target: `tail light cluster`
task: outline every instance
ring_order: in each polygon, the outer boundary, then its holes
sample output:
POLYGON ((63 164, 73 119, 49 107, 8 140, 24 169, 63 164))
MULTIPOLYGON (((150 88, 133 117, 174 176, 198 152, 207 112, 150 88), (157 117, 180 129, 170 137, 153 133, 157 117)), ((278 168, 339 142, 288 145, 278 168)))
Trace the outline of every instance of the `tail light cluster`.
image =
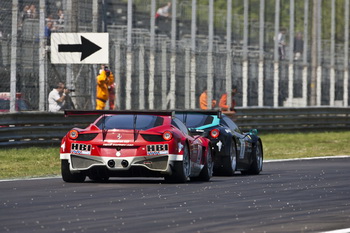
POLYGON ((70 130, 69 134, 69 138, 74 140, 78 138, 79 134, 77 130, 70 130))
POLYGON ((216 138, 219 137, 220 133, 218 129, 214 129, 210 131, 210 135, 212 138, 216 138))
POLYGON ((167 141, 171 140, 173 138, 173 134, 169 131, 165 131, 163 134, 163 139, 167 141))

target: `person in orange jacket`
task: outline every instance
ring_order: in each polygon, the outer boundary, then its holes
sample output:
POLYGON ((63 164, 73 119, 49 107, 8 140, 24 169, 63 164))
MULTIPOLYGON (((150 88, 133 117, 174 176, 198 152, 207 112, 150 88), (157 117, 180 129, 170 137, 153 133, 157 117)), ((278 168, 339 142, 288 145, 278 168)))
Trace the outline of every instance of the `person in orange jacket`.
POLYGON ((101 68, 100 72, 96 79, 97 83, 96 92, 96 110, 102 110, 105 108, 107 100, 109 99, 109 86, 110 86, 115 83, 114 82, 114 76, 113 74, 106 65, 102 65, 101 68))
MULTIPOLYGON (((204 110, 207 110, 208 109, 207 98, 207 90, 204 90, 200 96, 199 99, 200 108, 204 110)), ((216 100, 212 100, 212 108, 214 108, 216 104, 216 100)))
POLYGON ((236 106, 236 102, 234 98, 234 97, 237 92, 237 88, 234 87, 232 90, 231 95, 232 100, 231 101, 231 107, 230 109, 227 103, 227 93, 222 94, 222 95, 219 102, 219 107, 220 107, 222 111, 232 111, 236 112, 235 111, 234 107, 236 106))

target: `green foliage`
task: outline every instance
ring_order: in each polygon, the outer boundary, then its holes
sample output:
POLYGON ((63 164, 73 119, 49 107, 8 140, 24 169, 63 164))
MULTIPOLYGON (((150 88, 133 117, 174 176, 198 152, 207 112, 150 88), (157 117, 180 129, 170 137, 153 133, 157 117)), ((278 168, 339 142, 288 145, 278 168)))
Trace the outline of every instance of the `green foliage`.
MULTIPOLYGON (((344 39, 344 25, 345 21, 344 16, 344 0, 335 0, 335 25, 336 29, 335 34, 337 42, 342 42, 344 39)), ((227 0, 214 0, 214 24, 216 29, 225 30, 226 28, 227 0)), ((331 32, 331 1, 322 1, 322 39, 329 40, 331 32)), ((294 12, 295 16, 294 28, 295 32, 304 32, 304 14, 305 0, 295 0, 294 4, 295 8, 294 12)), ((240 1, 232 0, 232 25, 242 29, 243 25, 244 1, 240 1)), ((290 0, 280 0, 280 28, 286 28, 289 32, 290 18, 290 0)), ((265 27, 273 27, 275 20, 276 0, 265 0, 265 27)), ((198 24, 208 25, 208 10, 209 0, 197 0, 197 16, 198 24)), ((248 0, 249 8, 249 14, 248 19, 251 27, 257 27, 253 24, 258 24, 259 18, 260 0, 248 0)), ((191 20, 191 14, 192 0, 177 0, 177 5, 178 15, 181 14, 181 20, 191 20)), ((148 0, 148 3, 143 0, 133 0, 134 4, 139 11, 149 11, 149 7, 144 7, 144 5, 150 5, 151 0, 148 0)), ((312 17, 313 5, 313 1, 309 0, 308 12, 309 24, 309 37, 311 34, 312 17)), ((171 0, 156 0, 156 6, 157 8, 164 5, 171 0)), ((128 0, 122 0, 126 3, 128 0)))

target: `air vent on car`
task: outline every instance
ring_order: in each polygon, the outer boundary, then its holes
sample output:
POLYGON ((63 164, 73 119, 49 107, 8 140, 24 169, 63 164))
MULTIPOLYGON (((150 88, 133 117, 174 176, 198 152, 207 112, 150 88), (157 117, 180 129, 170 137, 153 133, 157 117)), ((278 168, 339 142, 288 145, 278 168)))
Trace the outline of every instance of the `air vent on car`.
POLYGON ((80 133, 77 139, 75 140, 82 141, 88 141, 92 140, 98 135, 97 133, 93 133, 83 134, 80 133))
POLYGON ((157 142, 166 141, 164 140, 162 135, 157 135, 145 134, 141 134, 141 135, 144 139, 145 140, 151 142, 157 142))

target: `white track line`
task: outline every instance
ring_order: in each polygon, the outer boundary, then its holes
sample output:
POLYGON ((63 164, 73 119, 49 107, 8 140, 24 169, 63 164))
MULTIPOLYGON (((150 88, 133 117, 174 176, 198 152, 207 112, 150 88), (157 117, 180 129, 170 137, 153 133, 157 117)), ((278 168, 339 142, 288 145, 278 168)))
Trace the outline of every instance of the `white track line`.
POLYGON ((350 228, 346 228, 348 229, 342 229, 330 231, 322 232, 320 233, 349 233, 350 232, 350 228))
POLYGON ((24 178, 20 178, 8 179, 0 180, 0 182, 15 181, 33 180, 41 180, 52 179, 61 178, 61 176, 52 176, 50 177, 37 177, 31 178, 33 177, 24 178))
POLYGON ((340 155, 338 156, 324 156, 316 157, 302 158, 286 159, 282 159, 268 160, 264 160, 264 164, 266 161, 266 163, 273 162, 285 162, 290 161, 307 160, 323 159, 327 159, 342 158, 349 158, 350 156, 350 155, 340 155))

